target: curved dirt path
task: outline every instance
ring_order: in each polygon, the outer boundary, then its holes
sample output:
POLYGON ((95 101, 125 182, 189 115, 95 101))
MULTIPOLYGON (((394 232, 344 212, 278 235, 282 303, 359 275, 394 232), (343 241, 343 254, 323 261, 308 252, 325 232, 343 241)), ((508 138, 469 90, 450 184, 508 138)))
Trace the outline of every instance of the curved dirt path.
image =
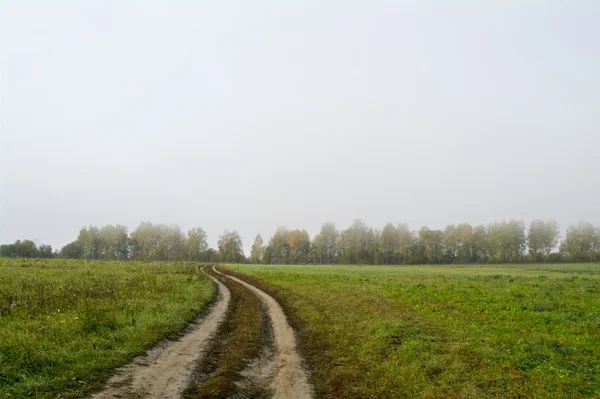
POLYGON ((219 299, 206 316, 197 322, 196 326, 177 341, 165 343, 152 349, 145 355, 138 357, 130 364, 119 369, 115 375, 110 378, 104 390, 92 396, 91 399, 133 399, 148 398, 173 399, 181 397, 196 366, 205 353, 210 340, 216 333, 219 325, 224 320, 231 296, 230 292, 227 287, 216 278, 209 276, 218 286, 219 292, 219 299))
POLYGON ((273 399, 310 399, 313 397, 312 388, 308 381, 308 377, 297 349, 294 332, 289 324, 281 307, 273 297, 240 279, 220 272, 213 265, 213 270, 218 273, 241 284, 256 294, 267 307, 272 326, 276 350, 275 358, 276 366, 276 372, 272 383, 273 399))

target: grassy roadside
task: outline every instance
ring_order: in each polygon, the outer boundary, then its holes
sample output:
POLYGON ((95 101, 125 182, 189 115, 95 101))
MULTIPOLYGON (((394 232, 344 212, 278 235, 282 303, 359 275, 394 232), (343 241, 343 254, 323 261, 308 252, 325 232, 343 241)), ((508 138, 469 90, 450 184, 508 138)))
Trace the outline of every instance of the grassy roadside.
MULTIPOLYGON (((184 394, 185 399, 234 397, 240 394, 240 388, 234 383, 241 379, 239 373, 248 365, 249 361, 257 357, 261 349, 262 332, 264 321, 260 300, 249 290, 238 283, 214 273, 210 267, 204 270, 221 281, 231 290, 231 300, 226 320, 220 328, 216 338, 206 357, 202 362, 197 372, 197 381, 184 394)), ((247 397, 247 393, 243 393, 243 397, 247 397)), ((253 397, 257 397, 257 393, 253 393, 253 397)))
POLYGON ((210 279, 199 273, 197 263, 150 263, 101 261, 14 259, 0 259, 0 376, 0 397, 73 398, 82 396, 101 387, 115 368, 128 362, 162 339, 185 329, 190 321, 203 312, 214 299, 215 290, 210 279))
POLYGON ((231 265, 237 276, 273 295, 284 308, 298 334, 300 349, 310 365, 317 396, 328 398, 460 398, 464 397, 493 398, 583 398, 600 397, 600 265, 590 265, 580 278, 567 269, 554 268, 552 278, 544 276, 550 272, 543 265, 535 276, 531 270, 510 276, 507 267, 500 267, 495 274, 486 269, 480 276, 473 269, 461 274, 460 268, 446 267, 448 273, 432 268, 401 268, 328 266, 267 266, 231 265))

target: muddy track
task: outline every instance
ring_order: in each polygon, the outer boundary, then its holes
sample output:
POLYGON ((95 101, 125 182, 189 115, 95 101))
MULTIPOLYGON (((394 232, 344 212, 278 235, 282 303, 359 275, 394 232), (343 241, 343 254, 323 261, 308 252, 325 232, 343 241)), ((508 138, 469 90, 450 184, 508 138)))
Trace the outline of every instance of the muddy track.
POLYGON ((117 370, 116 374, 110 378, 104 390, 92 396, 91 399, 112 399, 116 398, 129 399, 152 398, 170 399, 180 398, 188 383, 190 377, 199 361, 201 361, 211 340, 225 316, 229 303, 231 295, 227 287, 216 278, 209 276, 218 286, 219 296, 217 301, 206 316, 196 322, 192 328, 177 341, 165 341, 153 348, 146 354, 135 359, 132 363, 117 370))
POLYGON ((311 386, 308 381, 307 373, 297 348, 294 331, 289 324, 283 310, 276 300, 265 292, 242 280, 219 271, 213 266, 213 271, 241 284, 256 294, 266 306, 271 323, 275 342, 275 372, 270 387, 273 393, 273 398, 278 399, 309 399, 313 397, 313 391, 311 386))

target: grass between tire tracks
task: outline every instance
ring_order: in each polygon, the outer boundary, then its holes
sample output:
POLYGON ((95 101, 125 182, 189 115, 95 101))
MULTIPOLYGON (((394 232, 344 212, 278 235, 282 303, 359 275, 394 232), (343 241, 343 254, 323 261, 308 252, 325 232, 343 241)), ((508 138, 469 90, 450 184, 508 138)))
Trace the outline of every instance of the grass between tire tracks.
POLYGON ((256 286, 274 297, 281 305, 297 333, 299 349, 311 368, 311 375, 317 397, 332 398, 600 398, 600 264, 582 267, 567 265, 504 266, 479 268, 458 266, 432 267, 290 266, 228 265, 228 273, 256 286))
POLYGON ((251 392, 240 392, 240 387, 235 383, 243 379, 240 374, 248 365, 251 361, 260 355, 261 347, 264 343, 265 334, 264 329, 268 319, 264 314, 260 300, 249 290, 240 284, 213 272, 211 267, 206 267, 205 271, 218 279, 228 287, 231 293, 231 300, 226 319, 220 327, 216 337, 207 354, 201 362, 196 373, 195 380, 183 395, 185 399, 237 397, 252 398, 261 397, 262 393, 260 389, 256 388, 251 392))

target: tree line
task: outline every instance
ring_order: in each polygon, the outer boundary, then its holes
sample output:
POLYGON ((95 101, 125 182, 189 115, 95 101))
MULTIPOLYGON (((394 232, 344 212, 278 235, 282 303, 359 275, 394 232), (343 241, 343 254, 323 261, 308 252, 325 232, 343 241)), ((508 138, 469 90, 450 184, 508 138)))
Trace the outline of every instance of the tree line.
POLYGON ((39 246, 32 240, 17 240, 15 243, 11 244, 0 245, 0 256, 9 257, 32 258, 52 258, 56 255, 51 246, 43 244, 39 246))
POLYGON ((144 222, 128 235, 126 226, 118 225, 110 225, 99 228, 92 226, 82 228, 76 240, 64 246, 57 256, 63 258, 119 260, 160 261, 188 261, 245 263, 245 258, 243 252, 241 237, 237 231, 225 231, 219 238, 217 250, 209 247, 206 231, 199 227, 192 228, 185 232, 175 225, 155 224, 148 222, 144 222))
POLYGON ((248 258, 244 255, 242 239, 237 231, 226 231, 219 237, 217 249, 209 248, 206 231, 199 227, 192 228, 185 232, 175 225, 155 224, 144 222, 128 235, 127 227, 120 225, 108 225, 101 228, 90 226, 81 229, 76 240, 53 252, 49 245, 37 246, 33 241, 27 240, 0 246, 0 256, 50 258, 157 261, 186 261, 279 264, 383 264, 513 263, 526 262, 577 262, 600 261, 600 229, 587 222, 580 222, 567 228, 564 239, 560 240, 559 224, 552 220, 533 220, 528 228, 523 221, 512 220, 474 226, 467 223, 448 226, 442 230, 434 230, 424 227, 416 231, 403 224, 386 224, 382 229, 370 227, 360 220, 356 220, 346 229, 339 231, 334 223, 325 223, 312 239, 306 230, 279 228, 265 245, 260 234, 256 236, 248 258))
POLYGON ((340 232, 333 223, 325 223, 318 234, 311 240, 307 231, 279 228, 266 245, 258 234, 248 260, 252 263, 279 264, 302 264, 306 263, 325 264, 434 264, 469 263, 567 262, 583 262, 600 260, 600 229, 586 222, 577 223, 568 228, 564 240, 560 240, 558 223, 552 220, 535 220, 526 228, 524 221, 512 220, 474 226, 467 223, 448 226, 442 230, 434 230, 424 227, 417 231, 412 230, 405 224, 387 224, 380 229, 370 227, 360 220, 355 220, 351 226, 340 232))
POLYGON ((65 245, 60 251, 52 251, 52 247, 48 245, 42 245, 38 248, 33 241, 27 240, 0 246, 0 256, 8 257, 86 259, 93 260, 127 260, 150 261, 187 261, 243 263, 247 260, 244 256, 241 237, 237 231, 230 232, 226 231, 220 236, 217 250, 209 247, 206 233, 201 227, 192 228, 185 232, 175 225, 155 224, 148 222, 143 222, 133 231, 129 235, 126 227, 122 225, 107 225, 101 228, 95 226, 83 227, 74 241, 65 245))

